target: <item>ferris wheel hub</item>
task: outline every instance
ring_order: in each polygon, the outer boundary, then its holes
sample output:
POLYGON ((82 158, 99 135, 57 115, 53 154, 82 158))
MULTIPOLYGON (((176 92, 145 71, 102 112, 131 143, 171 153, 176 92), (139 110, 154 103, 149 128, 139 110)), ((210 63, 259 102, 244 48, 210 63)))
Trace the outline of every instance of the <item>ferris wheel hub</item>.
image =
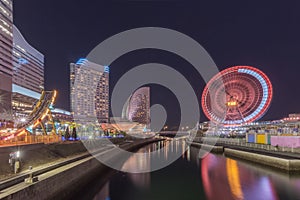
POLYGON ((273 92, 272 85, 268 77, 261 71, 256 68, 248 66, 235 66, 222 71, 213 77, 206 86, 202 95, 202 107, 205 114, 211 121, 227 125, 238 125, 244 123, 250 123, 259 119, 265 114, 271 103, 273 92))

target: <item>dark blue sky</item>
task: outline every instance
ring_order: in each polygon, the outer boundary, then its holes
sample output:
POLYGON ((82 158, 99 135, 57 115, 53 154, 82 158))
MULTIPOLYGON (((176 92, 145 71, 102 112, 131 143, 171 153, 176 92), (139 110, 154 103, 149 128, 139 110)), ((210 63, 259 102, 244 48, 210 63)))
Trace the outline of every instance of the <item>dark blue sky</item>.
MULTIPOLYGON (((125 30, 140 27, 155 26, 173 29, 188 35, 199 42, 210 54, 220 69, 236 65, 250 65, 258 68, 265 72, 273 83, 274 91, 274 96, 272 104, 264 119, 274 119, 281 118, 292 112, 300 112, 300 93, 299 89, 300 81, 300 4, 295 1, 251 1, 247 2, 241 1, 222 1, 218 2, 208 1, 177 0, 161 1, 131 1, 121 0, 117 1, 85 0, 14 0, 14 21, 29 43, 45 54, 46 59, 45 66, 46 89, 58 89, 60 93, 57 104, 58 107, 69 108, 69 63, 77 61, 79 57, 84 57, 98 44, 110 36, 125 30)), ((123 56, 111 65, 111 85, 112 87, 121 75, 135 65, 154 61, 170 65, 185 75, 189 80, 200 97, 205 84, 201 77, 195 74, 191 66, 185 61, 169 53, 156 50, 144 50, 131 53, 123 56)), ((177 105, 171 93, 160 87, 152 88, 152 103, 170 104, 169 109, 170 115, 174 116, 179 109, 174 109, 177 105)))

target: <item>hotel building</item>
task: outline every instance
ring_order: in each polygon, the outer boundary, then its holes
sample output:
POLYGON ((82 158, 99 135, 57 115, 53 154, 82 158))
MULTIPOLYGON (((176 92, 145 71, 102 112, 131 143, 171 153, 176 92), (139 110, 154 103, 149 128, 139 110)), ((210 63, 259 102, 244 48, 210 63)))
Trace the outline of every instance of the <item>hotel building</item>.
POLYGON ((70 63, 70 86, 71 110, 73 113, 74 121, 82 124, 89 123, 109 123, 109 67, 100 65, 89 61, 86 59, 81 59, 76 63, 70 63))
POLYGON ((143 124, 148 126, 149 128, 150 122, 150 87, 142 87, 135 91, 131 96, 128 101, 126 111, 122 115, 129 120, 133 122, 138 122, 139 124, 143 124))

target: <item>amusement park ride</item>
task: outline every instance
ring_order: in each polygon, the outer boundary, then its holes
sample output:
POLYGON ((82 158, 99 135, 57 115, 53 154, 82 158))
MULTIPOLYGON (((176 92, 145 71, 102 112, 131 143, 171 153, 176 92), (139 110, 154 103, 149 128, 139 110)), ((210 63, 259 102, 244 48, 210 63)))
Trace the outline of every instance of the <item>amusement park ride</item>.
POLYGON ((208 119, 218 124, 221 124, 225 126, 235 126, 256 121, 264 115, 270 106, 273 94, 272 84, 267 76, 261 71, 253 67, 247 66, 235 66, 222 71, 213 77, 208 83, 204 90, 202 97, 202 107, 204 112, 208 119))
MULTIPOLYGON (((210 121, 229 127, 233 126, 237 126, 253 122, 261 118, 265 114, 271 103, 273 92, 272 85, 268 77, 261 71, 253 67, 247 66, 235 66, 222 71, 213 77, 208 83, 203 91, 201 104, 205 114, 210 121)), ((55 125, 51 111, 57 95, 57 91, 43 91, 39 100, 31 113, 27 118, 25 122, 15 126, 16 130, 5 134, 1 133, 2 140, 10 140, 16 137, 23 136, 36 135, 35 130, 38 128, 42 130, 43 135, 49 135, 49 134, 45 125, 52 126, 50 135, 57 135, 55 125)))
POLYGON ((3 140, 9 140, 19 136, 33 134, 35 128, 39 127, 39 125, 42 129, 43 133, 43 135, 47 135, 48 134, 46 130, 45 125, 46 123, 51 125, 52 126, 52 130, 51 132, 53 135, 56 134, 56 130, 53 118, 52 119, 51 109, 55 101, 57 95, 57 91, 53 90, 55 91, 43 91, 39 100, 36 104, 33 110, 27 118, 25 123, 22 123, 16 126, 17 130, 11 133, 6 134, 6 135, 3 140))

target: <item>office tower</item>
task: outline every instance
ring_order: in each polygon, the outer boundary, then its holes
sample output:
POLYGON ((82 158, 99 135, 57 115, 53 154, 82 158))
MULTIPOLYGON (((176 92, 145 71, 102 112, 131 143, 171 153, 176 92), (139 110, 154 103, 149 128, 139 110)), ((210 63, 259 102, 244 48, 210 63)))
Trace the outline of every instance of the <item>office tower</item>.
POLYGON ((71 110, 74 116, 74 121, 84 124, 87 123, 109 123, 109 67, 100 65, 89 61, 86 59, 81 59, 76 63, 70 63, 70 83, 71 110))
POLYGON ((31 46, 25 39, 17 28, 18 27, 13 26, 13 78, 12 93, 13 91, 12 99, 12 103, 14 114, 16 118, 24 117, 32 111, 33 105, 40 97, 40 93, 44 88, 44 55, 31 46))
POLYGON ((0 0, 0 121, 8 120, 12 120, 11 111, 11 102, 12 80, 13 71, 12 68, 12 57, 13 35, 13 15, 12 11, 13 9, 12 0, 0 0))

